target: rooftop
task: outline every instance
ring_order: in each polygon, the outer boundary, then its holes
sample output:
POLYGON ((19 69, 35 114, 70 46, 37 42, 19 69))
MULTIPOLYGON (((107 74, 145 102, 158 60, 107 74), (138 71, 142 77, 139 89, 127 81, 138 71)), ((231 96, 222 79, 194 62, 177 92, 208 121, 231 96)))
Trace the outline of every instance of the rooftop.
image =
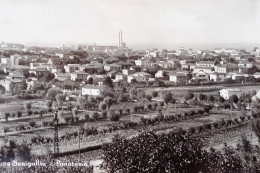
POLYGON ((212 61, 201 61, 197 62, 197 64, 214 64, 214 62, 212 61))
POLYGON ((95 85, 87 84, 83 86, 82 85, 82 90, 83 88, 92 89, 104 89, 108 87, 105 85, 95 85))

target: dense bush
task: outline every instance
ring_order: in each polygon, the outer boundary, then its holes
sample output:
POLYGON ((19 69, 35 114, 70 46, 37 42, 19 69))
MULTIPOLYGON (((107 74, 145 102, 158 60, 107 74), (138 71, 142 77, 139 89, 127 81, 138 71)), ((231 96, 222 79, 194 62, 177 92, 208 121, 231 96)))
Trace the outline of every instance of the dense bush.
POLYGON ((155 172, 159 173, 170 172, 181 172, 186 173, 190 172, 194 173, 203 172, 247 172, 248 170, 247 166, 243 164, 242 160, 237 156, 225 152, 221 153, 214 150, 206 151, 202 149, 202 141, 198 139, 194 139, 189 135, 185 134, 182 132, 157 135, 152 132, 146 132, 129 140, 122 138, 116 137, 112 143, 102 145, 104 161, 102 167, 108 172, 123 172, 127 173, 134 172, 148 172, 150 173, 155 172))
POLYGON ((108 115, 109 120, 112 121, 119 121, 120 117, 120 113, 113 110, 109 110, 108 115))

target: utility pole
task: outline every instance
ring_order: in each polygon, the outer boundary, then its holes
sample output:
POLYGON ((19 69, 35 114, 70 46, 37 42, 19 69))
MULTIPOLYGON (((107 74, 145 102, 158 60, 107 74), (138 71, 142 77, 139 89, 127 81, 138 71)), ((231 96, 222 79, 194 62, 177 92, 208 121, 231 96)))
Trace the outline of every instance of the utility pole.
POLYGON ((80 129, 79 127, 78 135, 79 149, 79 164, 81 161, 80 148, 80 129))
POLYGON ((54 157, 58 158, 59 156, 59 148, 58 133, 58 117, 57 119, 58 110, 55 110, 54 113, 54 157))

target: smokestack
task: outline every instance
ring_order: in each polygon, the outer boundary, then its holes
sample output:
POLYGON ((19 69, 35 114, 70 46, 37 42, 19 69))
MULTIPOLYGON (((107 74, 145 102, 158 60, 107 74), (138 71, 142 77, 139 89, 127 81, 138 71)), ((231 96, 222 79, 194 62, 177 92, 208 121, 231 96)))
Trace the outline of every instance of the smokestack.
POLYGON ((119 33, 119 48, 120 46, 120 31, 119 33))
POLYGON ((122 36, 122 28, 121 31, 121 43, 123 43, 122 36))

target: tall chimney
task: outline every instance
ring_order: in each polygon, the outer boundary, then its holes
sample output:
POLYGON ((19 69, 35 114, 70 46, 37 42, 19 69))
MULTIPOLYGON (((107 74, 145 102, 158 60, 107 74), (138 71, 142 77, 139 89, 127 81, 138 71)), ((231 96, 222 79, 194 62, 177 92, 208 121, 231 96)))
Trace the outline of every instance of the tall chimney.
POLYGON ((123 43, 122 36, 122 28, 121 31, 121 43, 123 43))
POLYGON ((119 33, 119 48, 120 46, 120 31, 119 33))

